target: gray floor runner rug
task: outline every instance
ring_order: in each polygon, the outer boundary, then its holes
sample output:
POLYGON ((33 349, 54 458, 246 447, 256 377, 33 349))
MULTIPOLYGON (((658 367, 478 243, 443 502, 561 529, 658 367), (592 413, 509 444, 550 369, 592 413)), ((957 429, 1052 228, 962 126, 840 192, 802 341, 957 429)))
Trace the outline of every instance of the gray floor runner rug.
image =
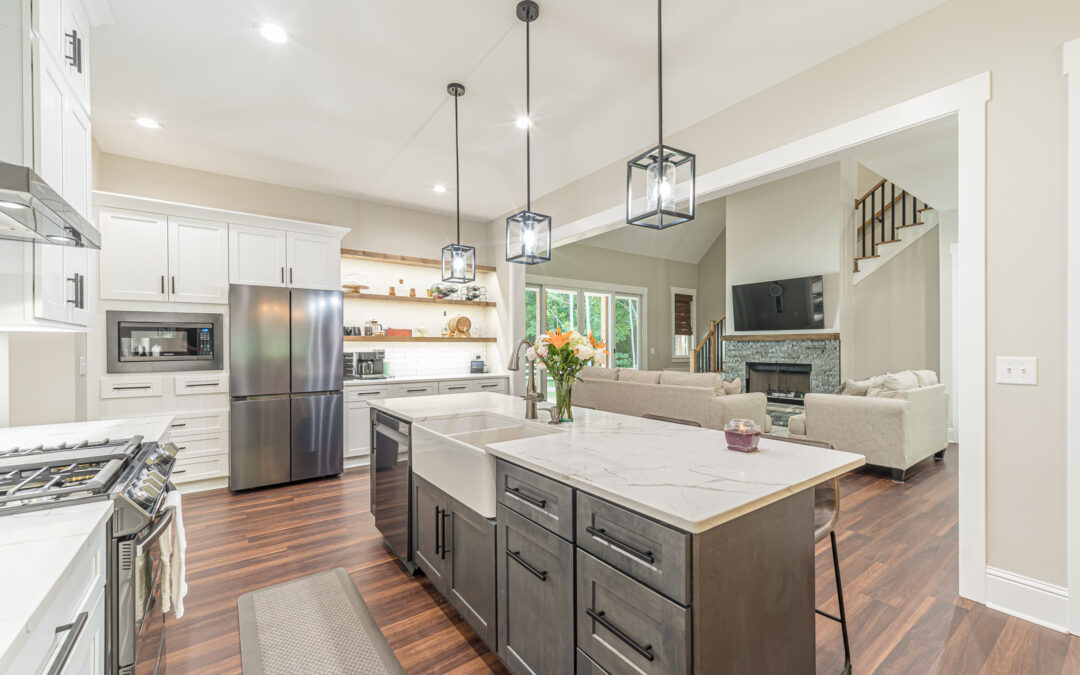
POLYGON ((244 675, 287 675, 324 673, 397 675, 404 672, 345 569, 336 568, 252 591, 239 597, 238 602, 242 665, 244 675))

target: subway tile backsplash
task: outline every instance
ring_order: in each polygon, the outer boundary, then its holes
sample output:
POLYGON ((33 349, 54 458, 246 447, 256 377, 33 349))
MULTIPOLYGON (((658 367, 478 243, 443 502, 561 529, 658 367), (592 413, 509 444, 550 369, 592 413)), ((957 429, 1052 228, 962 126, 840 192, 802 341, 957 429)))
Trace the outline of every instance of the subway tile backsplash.
POLYGON ((401 377, 421 376, 442 377, 470 374, 470 362, 478 356, 486 362, 488 371, 501 372, 500 368, 493 364, 489 355, 491 343, 380 343, 376 342, 350 343, 346 342, 345 351, 367 351, 382 349, 385 353, 385 360, 390 366, 390 375, 401 377))

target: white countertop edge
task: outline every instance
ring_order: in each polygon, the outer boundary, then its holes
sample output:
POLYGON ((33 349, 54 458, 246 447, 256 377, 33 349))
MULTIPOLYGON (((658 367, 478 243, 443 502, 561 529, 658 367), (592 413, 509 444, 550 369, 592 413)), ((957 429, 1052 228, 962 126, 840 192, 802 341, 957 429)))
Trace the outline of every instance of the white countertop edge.
POLYGON ((861 457, 813 479, 807 480, 777 491, 701 521, 689 521, 672 514, 664 512, 591 483, 535 463, 498 447, 502 445, 512 446, 516 441, 487 446, 488 451, 496 457, 576 488, 625 508, 647 516, 657 521, 692 534, 699 534, 746 514, 782 500, 787 497, 846 473, 865 464, 865 459, 861 457))
MULTIPOLYGON (((80 508, 91 514, 96 506, 98 510, 96 518, 91 518, 81 535, 82 541, 76 550, 72 553, 63 569, 55 576, 35 607, 17 627, 15 631, 11 632, 12 625, 18 621, 13 619, 0 620, 0 644, 3 650, 0 654, 0 672, 6 672, 53 602, 67 578, 73 572, 77 560, 93 545, 91 536, 97 532, 113 514, 113 505, 110 499, 79 506, 67 507, 32 513, 39 517, 46 517, 73 508, 80 508)), ((39 584, 41 579, 34 578, 22 580, 30 584, 39 584)), ((4 575, 6 584, 18 580, 12 580, 9 575, 4 575)), ((102 570, 103 579, 106 572, 102 570)), ((79 535, 69 535, 73 538, 79 535)), ((30 546, 34 542, 27 542, 30 546)))
POLYGON ((84 440, 100 440, 106 437, 117 439, 142 435, 145 442, 159 441, 168 431, 174 419, 173 414, 158 414, 149 416, 104 419, 58 424, 10 427, 0 429, 0 448, 36 446, 40 444, 51 445, 59 443, 75 443, 84 440))

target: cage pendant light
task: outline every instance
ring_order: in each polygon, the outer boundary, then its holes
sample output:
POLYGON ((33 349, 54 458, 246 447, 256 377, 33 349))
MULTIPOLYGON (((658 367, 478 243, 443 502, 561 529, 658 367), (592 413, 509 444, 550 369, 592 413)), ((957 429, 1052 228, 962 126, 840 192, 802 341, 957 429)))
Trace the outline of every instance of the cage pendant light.
POLYGON ((516 6, 516 16, 525 23, 526 47, 526 178, 527 198, 526 209, 507 218, 506 223, 506 261, 530 265, 549 261, 551 245, 551 220, 549 216, 534 212, 531 208, 531 109, 530 90, 531 86, 530 69, 530 24, 538 18, 539 12, 538 4, 532 0, 523 0, 516 6))
POLYGON ((450 244, 442 249, 442 278, 444 282, 467 283, 475 280, 476 265, 475 260, 475 247, 461 245, 460 170, 459 135, 458 128, 458 99, 465 94, 465 87, 459 83, 450 83, 447 87, 448 93, 454 97, 455 164, 456 219, 457 229, 456 243, 450 244))
POLYGON ((663 138, 662 57, 662 9, 661 0, 657 0, 658 122, 658 144, 627 162, 627 223, 654 229, 664 229, 693 219, 695 203, 695 158, 693 154, 664 145, 663 138))

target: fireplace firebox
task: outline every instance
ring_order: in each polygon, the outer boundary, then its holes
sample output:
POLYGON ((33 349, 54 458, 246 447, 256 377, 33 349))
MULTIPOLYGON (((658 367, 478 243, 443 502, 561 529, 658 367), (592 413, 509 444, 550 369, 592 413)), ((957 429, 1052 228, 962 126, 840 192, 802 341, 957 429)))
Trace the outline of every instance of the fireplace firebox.
POLYGON ((801 404, 806 393, 811 392, 811 372, 812 368, 811 364, 767 363, 756 362, 746 364, 746 389, 747 393, 760 392, 766 394, 768 402, 801 404))

